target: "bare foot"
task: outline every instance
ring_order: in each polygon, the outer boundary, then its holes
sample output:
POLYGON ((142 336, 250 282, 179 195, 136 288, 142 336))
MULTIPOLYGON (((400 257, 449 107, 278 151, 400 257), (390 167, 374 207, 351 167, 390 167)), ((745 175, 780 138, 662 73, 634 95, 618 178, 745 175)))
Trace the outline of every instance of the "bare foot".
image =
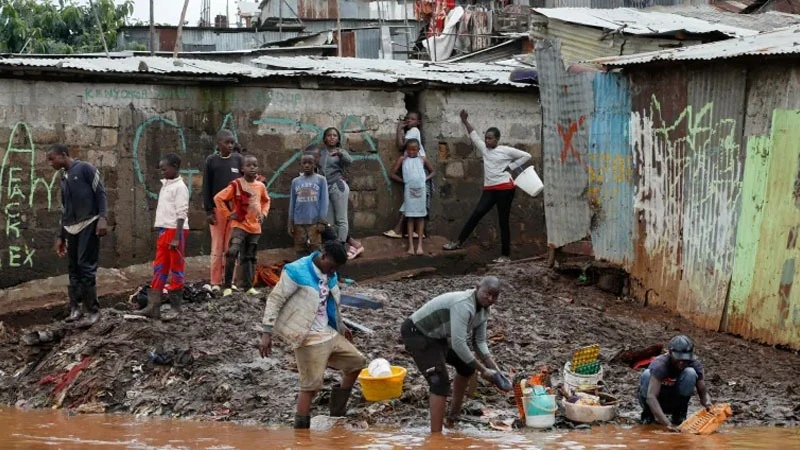
POLYGON ((420 246, 419 246, 416 251, 416 255, 417 255, 421 256, 425 254, 425 253, 422 247, 420 246))
POLYGON ((414 248, 412 247, 411 246, 407 252, 409 255, 415 255, 414 248))

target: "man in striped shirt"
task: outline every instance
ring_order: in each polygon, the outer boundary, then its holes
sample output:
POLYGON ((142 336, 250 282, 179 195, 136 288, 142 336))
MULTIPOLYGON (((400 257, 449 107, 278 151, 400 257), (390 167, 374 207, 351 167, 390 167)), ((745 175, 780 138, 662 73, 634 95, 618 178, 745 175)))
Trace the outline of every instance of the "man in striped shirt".
POLYGON ((418 368, 428 381, 430 389, 431 432, 441 432, 447 397, 450 393, 450 383, 446 364, 453 366, 457 373, 452 391, 453 396, 448 421, 453 422, 457 419, 470 378, 476 371, 486 380, 505 390, 511 389, 510 382, 500 373, 497 365, 493 360, 487 344, 487 324, 490 313, 489 309, 498 299, 500 292, 500 281, 495 277, 489 276, 482 279, 474 289, 443 294, 432 299, 406 319, 401 328, 401 332, 406 350, 411 354, 418 368), (480 359, 476 358, 466 342, 471 332, 473 346, 480 359))

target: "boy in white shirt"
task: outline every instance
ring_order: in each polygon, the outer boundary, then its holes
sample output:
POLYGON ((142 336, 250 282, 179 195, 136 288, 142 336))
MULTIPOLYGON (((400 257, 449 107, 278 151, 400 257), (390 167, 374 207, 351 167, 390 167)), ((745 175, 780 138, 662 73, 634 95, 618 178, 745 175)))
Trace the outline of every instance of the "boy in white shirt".
POLYGON ((154 275, 148 293, 148 305, 136 313, 155 319, 160 319, 160 308, 162 301, 162 292, 169 278, 169 299, 173 313, 180 313, 184 287, 185 267, 185 247, 188 228, 189 190, 179 174, 181 158, 172 152, 164 155, 159 163, 159 169, 162 175, 162 187, 159 194, 155 220, 155 225, 158 235, 155 258, 153 264, 154 275))

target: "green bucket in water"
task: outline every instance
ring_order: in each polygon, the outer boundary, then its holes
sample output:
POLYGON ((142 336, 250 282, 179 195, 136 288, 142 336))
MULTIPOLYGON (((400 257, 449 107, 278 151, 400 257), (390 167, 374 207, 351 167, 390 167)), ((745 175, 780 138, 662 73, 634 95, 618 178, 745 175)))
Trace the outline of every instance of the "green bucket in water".
POLYGON ((523 396, 523 403, 525 407, 526 419, 526 425, 531 427, 542 428, 547 428, 555 425, 555 414, 557 410, 555 395, 536 395, 532 394, 523 396))

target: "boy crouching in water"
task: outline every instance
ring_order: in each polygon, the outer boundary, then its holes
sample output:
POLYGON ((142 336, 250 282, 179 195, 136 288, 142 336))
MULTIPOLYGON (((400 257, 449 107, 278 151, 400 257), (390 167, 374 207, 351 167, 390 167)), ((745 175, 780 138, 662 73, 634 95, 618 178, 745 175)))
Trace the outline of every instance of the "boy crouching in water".
POLYGON ((261 224, 267 216, 270 205, 270 200, 265 185, 257 179, 259 167, 256 156, 248 153, 244 157, 243 164, 244 176, 231 182, 228 186, 217 194, 214 198, 215 205, 231 222, 232 229, 230 243, 226 256, 223 297, 232 295, 232 282, 237 256, 242 276, 240 285, 247 295, 259 295, 258 291, 253 288, 254 272, 257 255, 258 242, 261 234, 261 224))
POLYGON ((168 153, 162 157, 159 167, 162 177, 162 187, 159 193, 154 225, 158 233, 155 257, 153 264, 154 275, 148 293, 148 304, 144 309, 137 311, 138 314, 160 320, 160 308, 162 301, 162 293, 169 278, 169 299, 174 317, 181 312, 181 304, 183 296, 185 271, 185 249, 188 226, 189 192, 187 187, 179 173, 181 162, 180 157, 174 153, 168 153))
POLYGON ((294 244, 298 257, 302 257, 313 251, 319 250, 321 243, 321 234, 324 229, 328 210, 328 191, 326 179, 315 172, 316 162, 314 154, 310 152, 304 152, 300 159, 301 174, 292 181, 290 195, 288 226, 288 231, 294 240, 294 244))
POLYGON ((310 429, 310 406, 315 393, 322 387, 326 365, 343 372, 341 387, 332 389, 330 400, 330 417, 345 416, 350 394, 361 369, 366 366, 366 359, 351 343, 351 331, 345 327, 340 312, 340 291, 338 285, 337 269, 347 263, 347 254, 343 243, 335 239, 324 242, 322 250, 284 266, 280 279, 268 297, 263 318, 263 332, 260 350, 261 357, 268 357, 271 353, 273 331, 294 348, 300 383, 294 427, 298 429, 310 429))

